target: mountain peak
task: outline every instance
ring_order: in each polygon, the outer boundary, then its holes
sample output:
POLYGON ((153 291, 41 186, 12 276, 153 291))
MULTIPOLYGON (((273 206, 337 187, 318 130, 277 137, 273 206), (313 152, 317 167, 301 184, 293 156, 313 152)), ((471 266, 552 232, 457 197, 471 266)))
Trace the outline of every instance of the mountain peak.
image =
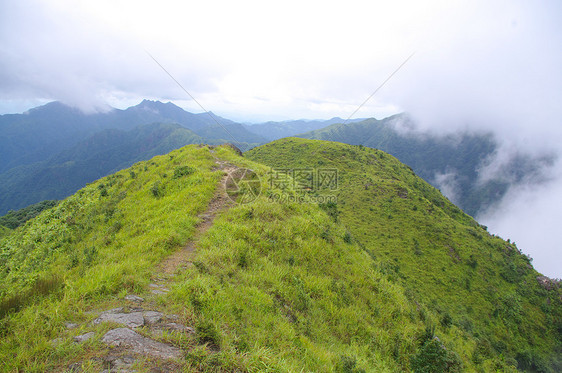
POLYGON ((29 115, 37 115, 41 116, 48 115, 67 113, 83 114, 83 112, 79 109, 68 105, 62 102, 58 101, 53 101, 43 105, 27 110, 22 114, 29 115))
POLYGON ((152 100, 144 99, 142 102, 137 105, 137 107, 154 107, 161 106, 164 104, 160 101, 156 100, 152 100))
POLYGON ((145 99, 137 105, 130 108, 131 109, 139 109, 153 112, 155 114, 162 114, 171 113, 186 112, 182 108, 169 101, 165 103, 157 100, 151 100, 145 99))

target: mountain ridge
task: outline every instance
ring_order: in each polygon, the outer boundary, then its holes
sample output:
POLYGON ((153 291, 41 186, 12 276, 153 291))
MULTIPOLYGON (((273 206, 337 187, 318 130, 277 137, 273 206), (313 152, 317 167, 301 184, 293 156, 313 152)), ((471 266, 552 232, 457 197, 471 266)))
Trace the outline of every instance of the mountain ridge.
POLYGON ((170 102, 166 103, 144 100, 137 105, 124 110, 115 109, 95 114, 87 114, 56 101, 30 110, 23 114, 0 115, 0 214, 48 199, 64 198, 89 182, 143 159, 192 143, 205 143, 217 144, 241 140, 236 145, 243 147, 265 142, 263 138, 245 130, 242 125, 220 117, 211 118, 208 113, 192 114, 170 102), (177 129, 175 134, 168 130, 168 146, 156 152, 149 149, 159 126, 171 124, 182 127, 184 131, 177 129), (97 154, 101 164, 94 164, 94 154, 86 154, 86 150, 97 154), (145 131, 143 136, 142 126, 153 126, 152 133, 145 131), (128 148, 120 151, 117 137, 128 148), (107 148, 107 141, 115 143, 111 149, 107 148), (47 184, 44 190, 38 189, 42 182, 47 184), (112 164, 117 158, 122 159, 120 163, 112 164), (124 154, 130 154, 130 159, 124 159, 124 154), (73 154, 79 158, 72 159, 68 154, 73 154), (73 164, 81 163, 82 169, 73 164), (140 149, 131 149, 132 144, 140 149), (141 152, 142 148, 146 148, 148 152, 141 152), (97 170, 88 174, 87 170, 97 170), (71 171, 68 166, 76 168, 71 171), (194 131, 201 133, 202 137, 194 131))
POLYGON ((418 178, 410 168, 382 151, 369 148, 322 141, 312 143, 307 139, 287 138, 252 149, 245 156, 275 168, 293 170, 329 168, 338 169, 339 189, 333 192, 338 202, 327 207, 332 215, 348 229, 352 239, 378 260, 383 271, 412 292, 412 298, 440 315, 443 326, 456 324, 464 333, 480 336, 480 342, 489 343, 497 353, 506 354, 517 360, 519 368, 533 365, 528 360, 529 354, 538 358, 546 351, 551 351, 552 364, 559 364, 562 317, 561 298, 541 285, 541 274, 534 270, 528 257, 519 251, 515 245, 488 233, 486 228, 455 206, 436 189, 418 178), (550 330, 552 345, 539 347, 540 341, 546 330, 550 330), (543 311, 551 301, 557 302, 559 309, 553 314, 543 311), (508 334, 515 337, 508 346, 502 341, 508 334), (523 319, 527 320, 525 326, 521 324, 523 319))
POLYGON ((191 145, 137 164, 94 182, 0 239, 0 363, 7 370, 64 371, 74 365, 89 370, 116 369, 112 362, 132 355, 125 349, 111 348, 104 342, 118 325, 93 321, 108 313, 130 318, 148 310, 178 317, 174 321, 193 329, 156 335, 153 326, 136 329, 146 337, 173 347, 182 354, 170 362, 132 353, 133 369, 150 370, 156 366, 199 371, 252 371, 257 370, 338 372, 453 371, 516 371, 555 371, 561 341, 554 336, 561 307, 560 288, 544 289, 513 244, 488 235, 483 228, 405 166, 383 151, 329 142, 292 138, 257 147, 242 157, 228 146, 191 145), (240 194, 254 189, 238 189, 230 197, 239 202, 217 215, 212 226, 198 238, 192 263, 164 280, 157 270, 164 260, 192 242, 199 223, 203 222, 221 179, 227 176, 219 165, 230 165, 251 170, 261 179, 259 195, 249 204, 240 194), (271 168, 293 169, 338 168, 338 188, 319 189, 302 187, 310 179, 293 174, 276 186, 271 183, 271 168), (319 196, 336 195, 335 203, 318 203, 319 196), (470 312, 456 299, 461 298, 474 308, 470 312), (80 342, 87 333, 89 341, 80 342))
MULTIPOLYGON (((249 125, 245 125, 246 129, 263 137, 270 141, 286 137, 294 136, 298 134, 326 127, 333 124, 346 122, 343 118, 335 117, 327 120, 308 120, 304 119, 283 121, 279 122, 271 121, 261 123, 257 123, 249 125)), ((352 119, 348 122, 356 122, 364 119, 352 119)))
POLYGON ((402 162, 408 165, 427 182, 445 191, 449 198, 454 201, 466 212, 472 216, 476 216, 493 206, 503 198, 512 184, 516 185, 528 179, 539 178, 542 168, 552 164, 554 160, 551 156, 531 156, 518 152, 502 167, 501 171, 483 181, 480 177, 481 171, 492 160, 499 148, 498 141, 491 132, 459 132, 452 134, 437 135, 425 132, 417 132, 415 122, 406 114, 397 114, 381 120, 373 118, 354 123, 336 124, 317 130, 295 136, 304 138, 335 141, 356 145, 361 145, 383 150, 395 156, 402 162), (398 127, 408 130, 399 130, 398 127))

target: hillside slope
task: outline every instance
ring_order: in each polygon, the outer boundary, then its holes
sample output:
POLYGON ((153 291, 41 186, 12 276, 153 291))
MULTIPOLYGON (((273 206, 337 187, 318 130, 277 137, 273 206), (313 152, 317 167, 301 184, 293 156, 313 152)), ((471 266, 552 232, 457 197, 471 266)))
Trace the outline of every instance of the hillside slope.
MULTIPOLYGON (((372 216, 347 196, 336 204, 318 203, 318 191, 299 188, 308 179, 290 177, 279 184, 271 184, 269 168, 240 156, 230 147, 189 146, 140 163, 95 182, 0 239, 0 370, 40 372, 76 369, 91 372, 121 369, 172 372, 180 371, 363 372, 436 371, 513 371, 512 348, 520 346, 519 333, 528 332, 537 337, 526 316, 531 312, 544 339, 528 347, 529 369, 549 362, 555 343, 551 325, 540 317, 553 317, 559 309, 558 289, 547 292, 551 316, 539 313, 526 295, 515 294, 507 301, 518 301, 523 310, 501 309, 491 322, 512 322, 509 312, 519 312, 519 329, 508 335, 500 329, 497 335, 506 346, 500 354, 490 330, 478 325, 468 313, 466 321, 475 323, 471 331, 449 307, 450 320, 445 317, 446 302, 431 303, 412 284, 404 280, 409 267, 357 239, 356 229, 365 221, 347 224, 353 208, 358 219, 374 218, 382 226, 390 213, 401 223, 409 223, 399 214, 413 203, 435 219, 426 219, 424 229, 410 231, 420 243, 424 264, 433 256, 437 269, 449 259, 426 245, 427 239, 440 246, 439 233, 450 227, 461 233, 469 228, 481 233, 484 245, 489 240, 472 221, 395 159, 382 153, 339 144, 290 139, 257 149, 250 156, 273 154, 274 147, 279 160, 293 155, 307 168, 305 160, 325 163, 339 162, 342 187, 355 185, 356 175, 376 178, 388 212, 372 216), (214 211, 222 181, 230 189, 229 196, 239 201, 214 211), (117 335, 134 337, 136 342, 112 347, 110 339, 117 335), (374 160, 374 170, 361 169, 357 162, 374 160), (238 179, 252 170, 261 181, 256 188, 256 178, 238 179), (405 198, 402 187, 416 182, 405 198), (320 160, 306 149, 323 155, 320 160), (227 177, 224 170, 237 170, 227 177)), ((399 252, 396 238, 411 227, 403 226, 399 235, 388 225, 379 244, 386 242, 399 252)), ((525 289, 540 292, 534 277, 525 289)), ((505 285, 496 277, 488 274, 492 285, 505 285)), ((362 197, 359 189, 350 189, 353 196, 362 197)), ((478 262, 476 273, 488 265, 478 262)), ((498 297, 504 296, 504 287, 498 287, 498 297)), ((475 274, 473 286, 480 286, 475 274)), ((504 254, 492 252, 493 259, 504 254)), ((458 290, 452 280, 451 291, 458 290)))
POLYGON ((11 230, 8 228, 4 226, 0 225, 0 238, 2 238, 2 237, 11 233, 11 230))
POLYGON ((17 209, 48 199, 59 199, 64 198, 75 192, 86 184, 118 170, 128 167, 138 161, 148 159, 159 154, 163 154, 186 145, 203 142, 202 138, 177 124, 162 124, 157 123, 135 127, 128 131, 109 129, 98 132, 73 146, 56 154, 48 160, 14 168, 0 175, 0 215, 10 210, 17 209))
POLYGON ((500 355, 516 360, 519 368, 531 371, 557 371, 561 366, 562 299, 559 286, 553 283, 544 284, 526 256, 519 252, 515 245, 491 235, 480 225, 441 195, 438 191, 415 175, 412 170, 384 152, 378 150, 329 142, 290 138, 273 142, 253 149, 245 154, 248 158, 272 166, 274 176, 281 170, 300 173, 304 170, 337 169, 337 191, 304 190, 306 194, 322 193, 334 196, 338 202, 331 201, 325 208, 350 231, 352 240, 377 259, 381 270, 405 288, 412 299, 438 313, 443 327, 457 326, 463 333, 463 338, 470 336, 477 341, 477 346, 470 354, 473 362, 478 363, 487 356, 500 355))
POLYGON ((97 178, 107 175, 140 160, 147 159, 157 154, 163 154, 187 144, 198 143, 220 144, 234 142, 244 150, 267 140, 247 130, 240 124, 208 113, 192 114, 171 103, 145 100, 139 104, 124 110, 108 108, 107 112, 87 114, 58 102, 53 102, 21 114, 0 115, 0 215, 46 199, 58 199, 66 197, 97 178))
POLYGON ((515 154, 489 179, 480 179, 480 173, 494 155, 500 145, 491 133, 459 133, 441 136, 433 133, 410 131, 402 128, 415 128, 415 122, 405 114, 399 114, 381 120, 369 119, 355 123, 337 124, 321 129, 298 135, 298 137, 341 142, 353 145, 361 145, 382 150, 391 154, 410 167, 422 178, 439 189, 467 213, 474 217, 499 201, 504 196, 510 185, 531 180, 535 182, 541 178, 539 172, 542 166, 552 163, 552 159, 548 156, 535 158, 522 154, 515 154))
MULTIPOLYGON (((228 147, 215 148, 191 146, 146 161, 95 182, 0 239, 0 361, 2 371, 60 371, 79 368, 95 372, 126 362, 139 371, 244 371, 395 372, 430 366, 455 368, 473 366, 466 352, 475 347, 475 341, 458 338, 456 327, 442 328, 435 313, 409 299, 400 285, 394 284, 368 253, 349 239, 349 234, 315 203, 271 201, 272 190, 264 181, 260 196, 251 203, 235 205, 215 218, 214 224, 199 237, 194 236, 197 225, 208 218, 218 181, 224 178, 223 166, 250 167, 265 181, 268 169, 239 156, 228 147), (154 317, 161 311, 174 321, 174 330, 162 333, 149 323, 119 328, 118 316, 134 318, 140 313, 154 317), (105 341, 111 333, 127 331, 155 347, 133 355, 124 347, 110 348, 105 341), (193 265, 179 267, 174 276, 162 272, 162 266, 190 247, 195 237, 196 252, 183 258, 193 265), (149 355, 158 347, 166 347, 174 357, 149 355), (95 321, 113 314, 114 324, 95 321), (153 282, 164 281, 170 291, 153 282)), ((507 366, 503 360, 491 356, 486 362, 491 366, 507 366)))
POLYGON ((40 214, 44 210, 48 209, 55 206, 59 202, 55 200, 44 200, 44 201, 28 206, 25 208, 14 211, 12 210, 5 215, 0 217, 0 225, 12 229, 14 229, 40 214))

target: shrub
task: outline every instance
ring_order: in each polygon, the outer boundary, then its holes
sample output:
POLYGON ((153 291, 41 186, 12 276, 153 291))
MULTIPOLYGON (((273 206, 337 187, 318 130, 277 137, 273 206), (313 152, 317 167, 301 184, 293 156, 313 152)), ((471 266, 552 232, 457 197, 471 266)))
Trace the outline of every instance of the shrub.
POLYGON ((476 269, 478 263, 476 259, 473 254, 471 254, 467 263, 471 268, 476 269))
POLYGON ((162 197, 164 194, 163 187, 162 189, 160 181, 155 181, 152 186, 151 191, 154 197, 162 197))
POLYGON ((343 355, 342 355, 336 365, 335 370, 336 372, 347 373, 358 373, 365 372, 365 370, 357 367, 357 362, 355 357, 351 357, 343 355))
POLYGON ((210 321, 206 320, 202 320, 197 323, 196 328, 196 332, 197 338, 199 343, 205 343, 212 347, 218 348, 220 344, 220 339, 219 334, 215 325, 210 321))
POLYGON ((423 253, 419 244, 418 240, 415 238, 413 239, 414 245, 414 254, 418 256, 421 256, 423 253))
POLYGON ((241 253, 238 259, 238 266, 241 268, 247 268, 248 266, 248 251, 246 250, 241 253))
POLYGON ((343 241, 348 244, 351 244, 352 242, 351 234, 347 231, 346 231, 343 237, 343 241))
POLYGON ((518 369, 525 371, 538 372, 549 372, 551 371, 547 365, 544 358, 538 354, 534 351, 528 350, 517 352, 516 358, 518 369))
POLYGON ((453 372, 460 372, 462 368, 462 363, 459 356, 455 352, 447 350, 442 344, 437 337, 425 342, 417 353, 411 359, 411 365, 414 372, 419 373, 430 373, 453 372))
POLYGON ((332 202, 328 202, 326 203, 319 203, 318 206, 324 210, 333 220, 334 222, 338 222, 339 211, 338 210, 337 203, 332 202))
POLYGON ((446 312, 441 319, 440 323, 441 323, 442 326, 447 328, 448 327, 452 324, 452 319, 451 315, 447 312, 446 312))
POLYGON ((188 166, 180 166, 175 169, 174 172, 173 178, 175 179, 190 175, 191 174, 195 172, 195 168, 188 166))
POLYGON ((84 248, 83 252, 84 256, 84 265, 87 267, 91 265, 95 259, 97 255, 97 248, 94 246, 90 246, 92 247, 88 247, 84 248))

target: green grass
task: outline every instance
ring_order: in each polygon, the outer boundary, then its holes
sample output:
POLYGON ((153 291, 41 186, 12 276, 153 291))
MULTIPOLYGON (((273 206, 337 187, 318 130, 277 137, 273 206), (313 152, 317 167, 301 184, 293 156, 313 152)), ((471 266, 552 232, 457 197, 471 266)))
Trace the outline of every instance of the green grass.
POLYGON ((0 238, 1 238, 11 233, 12 230, 4 226, 0 225, 0 238))
MULTIPOLYGON (((173 301, 193 314, 197 325, 203 324, 205 330, 213 330, 207 342, 218 345, 221 351, 219 359, 227 370, 238 368, 272 371, 331 371, 342 356, 357 359, 359 366, 372 371, 398 371, 408 366, 407 357, 416 350, 415 340, 424 324, 420 321, 414 305, 407 300, 401 288, 389 283, 385 276, 375 269, 369 257, 357 246, 343 242, 344 230, 336 225, 316 205, 271 203, 263 197, 250 205, 233 208, 216 222, 200 245, 196 266, 185 274, 171 295, 173 301)), ((204 360, 197 367, 207 369, 211 364, 204 360)))
POLYGON ((557 370, 560 364, 562 305, 559 288, 548 292, 537 283, 536 278, 539 274, 532 267, 528 258, 520 253, 516 246, 490 234, 474 220, 452 204, 436 190, 391 156, 379 150, 336 143, 289 138, 276 141, 249 151, 246 156, 275 168, 302 169, 338 168, 339 189, 335 192, 315 191, 307 193, 331 193, 337 195, 337 203, 330 208, 330 213, 350 231, 352 241, 360 245, 376 259, 378 269, 405 288, 409 297, 438 314, 442 327, 457 326, 460 338, 473 340, 475 344, 471 350, 462 351, 463 359, 484 370, 499 356, 504 356, 515 365, 524 366, 529 354, 539 371, 557 370), (486 353, 482 355, 480 346, 485 346, 486 353))
POLYGON ((185 371, 300 372, 388 372, 421 371, 444 366, 450 371, 512 371, 514 363, 528 364, 528 370, 545 367, 558 343, 554 334, 560 309, 557 291, 548 292, 536 285, 535 273, 513 245, 494 237, 392 157, 382 152, 332 143, 287 139, 251 151, 246 159, 228 147, 189 146, 146 161, 95 182, 0 239, 0 371, 62 371, 72 362, 85 361, 89 371, 101 370, 95 358, 103 357, 108 349, 99 341, 110 325, 95 326, 95 337, 84 345, 72 344, 72 336, 92 330, 88 323, 102 310, 118 306, 126 293, 144 294, 159 262, 193 238, 198 214, 205 211, 224 172, 217 169, 215 159, 254 170, 262 181, 261 195, 253 203, 237 204, 216 218, 213 225, 199 240, 193 266, 175 276, 169 292, 152 304, 162 312, 178 314, 181 320, 197 330, 194 336, 165 335, 161 338, 182 347, 185 356, 179 361, 185 371), (337 167, 339 189, 302 191, 288 178, 289 188, 282 192, 270 184, 270 168, 254 160, 279 167, 337 167), (336 194, 337 202, 316 203, 321 196, 336 194), (68 320, 82 325, 77 329, 67 330, 64 325, 68 320))
POLYGON ((99 180, 31 220, 0 241, 0 332, 3 336, 0 342, 0 357, 5 371, 17 370, 34 371, 49 370, 67 354, 73 352, 71 347, 53 350, 47 342, 61 333, 65 321, 84 318, 83 311, 122 292, 138 291, 149 282, 154 266, 189 239, 194 231, 198 213, 205 210, 223 173, 214 169, 215 163, 209 148, 192 146, 136 164, 131 168, 99 180), (198 170, 190 175, 173 177, 177 169, 183 170, 187 165, 198 170), (159 182, 162 194, 155 197, 150 190, 155 182, 159 182))

